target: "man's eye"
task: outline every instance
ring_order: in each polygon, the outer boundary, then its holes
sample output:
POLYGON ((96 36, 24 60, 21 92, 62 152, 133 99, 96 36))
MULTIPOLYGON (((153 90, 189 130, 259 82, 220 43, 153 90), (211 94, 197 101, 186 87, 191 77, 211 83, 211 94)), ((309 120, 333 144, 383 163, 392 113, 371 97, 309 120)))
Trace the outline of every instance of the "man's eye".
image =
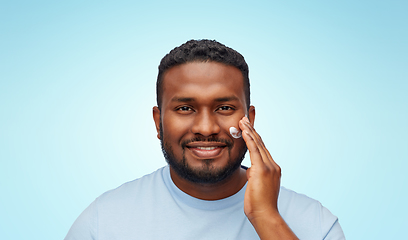
POLYGON ((180 111, 184 111, 182 112, 188 111, 192 111, 192 108, 185 106, 181 106, 183 107, 180 107, 176 110, 180 111))
POLYGON ((216 110, 223 111, 234 110, 232 107, 228 106, 223 106, 221 107, 220 107, 216 110))

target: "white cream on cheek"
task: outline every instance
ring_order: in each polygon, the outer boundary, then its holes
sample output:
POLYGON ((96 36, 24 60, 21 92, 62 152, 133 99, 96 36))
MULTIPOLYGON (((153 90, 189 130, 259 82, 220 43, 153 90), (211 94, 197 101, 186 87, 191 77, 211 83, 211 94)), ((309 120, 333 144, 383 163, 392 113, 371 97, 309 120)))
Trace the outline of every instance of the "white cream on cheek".
POLYGON ((229 130, 232 137, 236 138, 240 138, 242 135, 242 134, 238 129, 234 127, 230 127, 229 130))

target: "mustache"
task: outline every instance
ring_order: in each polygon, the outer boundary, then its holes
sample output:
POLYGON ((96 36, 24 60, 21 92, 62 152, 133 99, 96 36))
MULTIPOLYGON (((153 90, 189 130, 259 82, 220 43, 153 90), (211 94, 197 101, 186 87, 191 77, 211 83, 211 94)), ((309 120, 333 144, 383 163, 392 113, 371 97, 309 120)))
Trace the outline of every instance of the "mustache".
POLYGON ((234 144, 233 141, 232 141, 228 139, 224 139, 216 137, 211 137, 207 138, 203 137, 196 137, 194 138, 182 141, 181 146, 183 147, 181 148, 186 148, 186 145, 193 142, 216 142, 226 144, 226 145, 228 148, 232 148, 233 144, 234 144))

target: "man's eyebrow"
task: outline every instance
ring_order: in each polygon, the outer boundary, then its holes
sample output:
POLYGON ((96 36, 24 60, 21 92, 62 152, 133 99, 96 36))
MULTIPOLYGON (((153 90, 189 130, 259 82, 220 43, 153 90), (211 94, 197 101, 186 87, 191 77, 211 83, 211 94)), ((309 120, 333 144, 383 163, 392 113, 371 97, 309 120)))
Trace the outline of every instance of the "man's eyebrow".
POLYGON ((170 100, 173 102, 191 102, 195 101, 195 99, 190 97, 176 97, 178 96, 174 97, 170 100))
POLYGON ((218 102, 224 102, 233 101, 240 100, 235 96, 228 96, 230 97, 226 97, 216 98, 215 101, 218 102))

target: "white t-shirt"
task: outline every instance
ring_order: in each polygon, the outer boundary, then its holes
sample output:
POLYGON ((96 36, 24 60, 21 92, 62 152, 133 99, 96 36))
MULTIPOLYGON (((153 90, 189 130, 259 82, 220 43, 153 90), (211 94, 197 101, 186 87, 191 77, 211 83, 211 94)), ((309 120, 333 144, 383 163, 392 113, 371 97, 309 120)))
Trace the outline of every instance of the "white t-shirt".
MULTIPOLYGON (((171 180, 169 167, 166 166, 146 176, 124 184, 116 189, 106 192, 96 199, 77 219, 66 236, 65 240, 104 240, 167 239, 187 240, 214 239, 229 239, 233 240, 240 239, 244 240, 259 239, 258 235, 244 213, 243 207, 246 185, 237 193, 225 199, 210 201, 201 200, 190 196, 179 189, 171 180)), ((289 226, 299 239, 305 240, 310 239, 323 239, 330 240, 345 239, 337 218, 333 215, 317 201, 281 187, 278 202, 279 212, 289 226)))

